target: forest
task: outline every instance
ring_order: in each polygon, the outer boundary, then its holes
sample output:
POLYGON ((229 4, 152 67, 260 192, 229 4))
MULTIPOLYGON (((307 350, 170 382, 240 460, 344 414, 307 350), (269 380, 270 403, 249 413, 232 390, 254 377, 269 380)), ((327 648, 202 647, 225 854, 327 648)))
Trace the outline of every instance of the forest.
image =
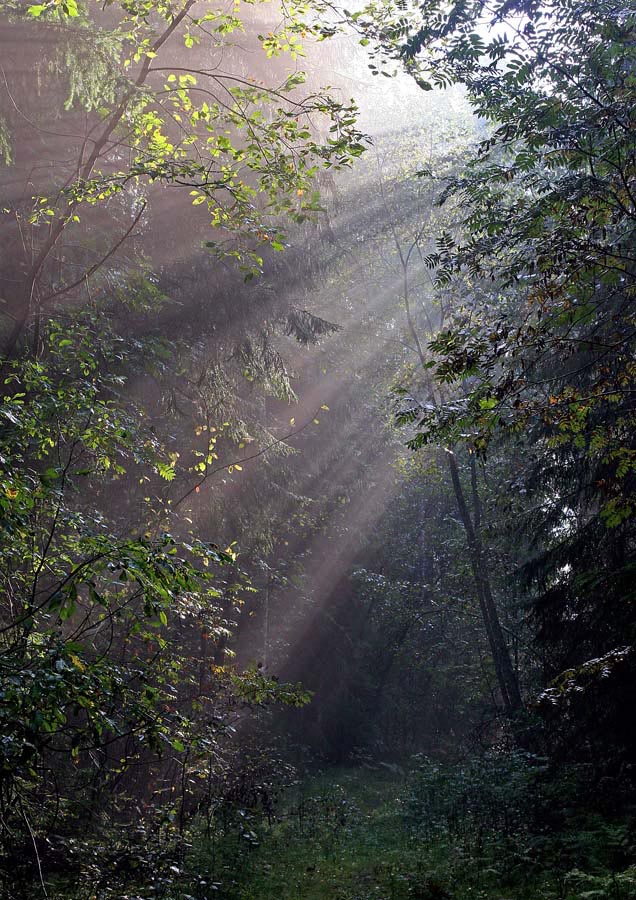
POLYGON ((348 9, 335 0, 0 0, 0 900, 634 900, 636 896, 636 3, 625 0, 358 0, 348 9))

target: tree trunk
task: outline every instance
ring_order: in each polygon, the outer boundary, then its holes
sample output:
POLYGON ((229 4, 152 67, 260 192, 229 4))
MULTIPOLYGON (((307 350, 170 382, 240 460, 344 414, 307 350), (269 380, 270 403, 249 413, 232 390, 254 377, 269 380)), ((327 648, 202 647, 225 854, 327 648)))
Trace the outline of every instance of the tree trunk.
POLYGON ((508 714, 513 714, 523 707, 518 681, 512 664, 494 600, 484 558, 484 552, 479 529, 480 515, 475 474, 473 469, 473 491, 476 496, 475 515, 475 522, 471 519, 460 478, 456 457, 451 450, 446 451, 458 508, 466 536, 474 582, 486 630, 505 709, 508 714))
MULTIPOLYGON (((465 498, 456 458, 452 450, 447 449, 446 453, 455 495, 466 537, 475 588, 495 668, 498 684, 506 712, 509 716, 523 708, 519 684, 505 639, 494 600, 487 570, 480 530, 481 511, 474 464, 471 472, 475 521, 472 520, 465 498)), ((411 309, 409 283, 409 266, 413 251, 418 247, 424 231, 424 225, 418 232, 408 250, 404 250, 391 217, 380 180, 380 188, 402 270, 402 285, 407 324, 422 370, 429 380, 431 395, 435 401, 435 388, 428 375, 427 361, 411 309)))

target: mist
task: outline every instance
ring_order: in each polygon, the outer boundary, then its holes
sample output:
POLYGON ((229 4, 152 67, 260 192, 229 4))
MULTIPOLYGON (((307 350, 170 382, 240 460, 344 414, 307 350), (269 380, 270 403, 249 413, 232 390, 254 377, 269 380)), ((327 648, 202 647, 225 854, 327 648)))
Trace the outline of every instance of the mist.
POLYGON ((527 896, 529 879, 544 897, 607 896, 630 897, 634 731, 627 712, 633 697, 633 315, 633 192, 632 18, 609 2, 606 16, 588 4, 477 4, 374 5, 352 11, 321 5, 50 1, 42 4, 2 3, 0 23, 0 344, 2 355, 0 689, 0 882, 4 897, 272 900, 527 896), (622 851, 613 853, 610 829, 623 829, 622 851), (594 866, 585 861, 583 831, 594 846, 594 866), (556 863, 542 842, 546 833, 560 850, 556 863))

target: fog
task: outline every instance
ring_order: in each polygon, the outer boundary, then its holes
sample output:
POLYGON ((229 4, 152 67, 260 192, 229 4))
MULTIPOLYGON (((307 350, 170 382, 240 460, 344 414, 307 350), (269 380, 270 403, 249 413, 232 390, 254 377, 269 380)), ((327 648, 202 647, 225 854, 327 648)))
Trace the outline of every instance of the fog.
MULTIPOLYGON (((346 650, 362 612, 351 575, 361 567, 373 569, 369 540, 404 485, 402 437, 392 429, 391 387, 415 360, 405 321, 397 241, 417 241, 419 258, 408 274, 418 308, 432 303, 431 278, 421 260, 433 247, 439 228, 431 208, 437 187, 414 174, 426 166, 441 169, 475 137, 475 126, 460 90, 425 94, 400 70, 390 78, 370 72, 370 58, 352 34, 343 33, 321 43, 306 39, 304 58, 264 58, 255 35, 274 25, 267 8, 247 7, 240 36, 187 50, 174 35, 149 66, 148 85, 159 87, 165 70, 208 72, 197 76, 209 102, 221 102, 235 81, 276 87, 302 68, 307 80, 291 94, 299 99, 325 87, 338 102, 354 103, 365 152, 350 167, 317 169, 320 208, 301 225, 278 220, 286 248, 280 253, 264 248, 261 273, 247 284, 236 260, 217 256, 205 244, 211 240, 236 241, 211 224, 207 205, 193 205, 188 187, 168 179, 127 178, 110 198, 77 206, 79 222, 69 222, 43 261, 33 284, 39 321, 55 309, 63 320, 84 304, 95 305, 135 289, 154 292, 151 316, 121 304, 109 313, 129 335, 176 342, 163 373, 126 372, 124 391, 143 406, 168 454, 180 454, 176 477, 168 484, 152 484, 154 502, 173 532, 233 546, 254 590, 237 601, 223 601, 233 634, 208 652, 220 663, 263 665, 267 673, 302 683, 317 695, 309 713, 316 752, 342 752, 325 724, 358 676, 346 650), (290 312, 305 310, 329 324, 326 333, 299 342, 288 325, 290 312), (214 433, 216 455, 200 478, 193 469, 214 433)), ((100 105, 116 98, 118 87, 105 84, 115 62, 105 53, 98 66, 60 30, 29 24, 4 26, 2 62, 2 121, 10 140, 10 163, 2 169, 3 214, 2 319, 7 342, 24 311, 24 276, 55 228, 66 193, 100 129, 100 105), (28 222, 33 203, 51 208, 51 216, 28 222)), ((102 505, 123 533, 147 527, 146 493, 128 473, 99 486, 82 503, 102 505)), ((98 166, 115 174, 133 151, 124 130, 107 137, 98 166)), ((97 16, 101 28, 115 28, 117 20, 107 10, 97 16)), ((409 536, 413 567, 422 551, 417 534, 409 536)), ((310 128, 324 138, 320 114, 310 114, 310 128)))

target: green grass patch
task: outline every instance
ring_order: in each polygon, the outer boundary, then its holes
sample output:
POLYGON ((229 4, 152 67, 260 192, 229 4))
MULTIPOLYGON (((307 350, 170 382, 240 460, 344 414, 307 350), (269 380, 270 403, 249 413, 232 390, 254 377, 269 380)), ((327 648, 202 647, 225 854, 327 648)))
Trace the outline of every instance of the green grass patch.
POLYGON ((251 822, 251 838, 242 842, 238 832, 217 835, 214 842, 201 840, 191 861, 200 873, 213 856, 216 864, 209 878, 216 881, 216 895, 231 900, 452 900, 534 900, 560 897, 554 878, 535 875, 531 883, 524 879, 515 884, 510 880, 510 859, 502 852, 497 860, 497 848, 475 835, 452 836, 446 828, 424 829, 414 824, 408 809, 408 780, 390 773, 361 770, 337 770, 310 779, 288 793, 274 822, 251 822))
POLYGON ((91 882, 89 867, 76 888, 50 890, 50 898, 80 900, 636 900, 636 831, 629 815, 617 821, 572 801, 578 796, 590 801, 574 777, 554 780, 535 760, 518 755, 496 754, 443 767, 425 760, 409 774, 383 766, 328 770, 290 785, 274 804, 271 794, 263 794, 258 808, 218 799, 212 813, 185 835, 147 831, 138 843, 126 842, 123 835, 105 844, 99 858, 102 875, 91 882), (103 866, 106 847, 116 863, 103 866))

